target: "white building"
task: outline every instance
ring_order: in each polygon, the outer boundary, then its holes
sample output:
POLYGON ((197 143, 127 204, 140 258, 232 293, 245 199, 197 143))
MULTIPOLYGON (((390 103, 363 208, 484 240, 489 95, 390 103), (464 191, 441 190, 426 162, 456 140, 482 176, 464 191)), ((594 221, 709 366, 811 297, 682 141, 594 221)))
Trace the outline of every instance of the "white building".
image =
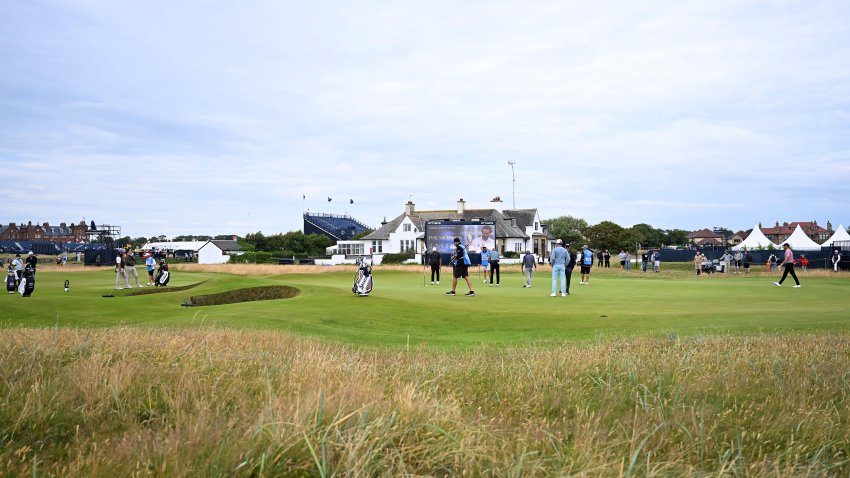
POLYGON ((354 254, 372 255, 376 263, 380 263, 380 258, 383 254, 410 251, 421 253, 425 248, 424 228, 427 221, 445 219, 471 221, 479 219, 496 222, 496 248, 503 254, 508 251, 520 253, 529 250, 538 255, 548 256, 552 240, 549 235, 546 226, 542 223, 537 209, 527 209, 503 210, 501 198, 496 197, 491 200, 489 209, 467 209, 465 201, 461 198, 457 202, 457 208, 449 210, 416 211, 413 201, 406 202, 404 212, 390 221, 382 223, 381 227, 358 241, 340 241, 337 245, 339 254, 347 254, 350 250, 354 254))
POLYGON ((240 255, 244 252, 237 242, 232 240, 210 240, 203 244, 197 251, 198 259, 198 264, 218 264, 227 263, 232 255, 240 255))

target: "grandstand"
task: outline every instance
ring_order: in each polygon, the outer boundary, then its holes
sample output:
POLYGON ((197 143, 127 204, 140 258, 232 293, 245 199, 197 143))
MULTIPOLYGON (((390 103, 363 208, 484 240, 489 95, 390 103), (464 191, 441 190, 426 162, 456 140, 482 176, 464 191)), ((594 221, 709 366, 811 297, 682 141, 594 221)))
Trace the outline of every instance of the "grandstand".
POLYGON ((320 213, 304 213, 303 218, 303 229, 304 234, 320 234, 331 238, 334 242, 342 240, 351 240, 354 236, 370 229, 372 229, 349 215, 339 215, 320 213))

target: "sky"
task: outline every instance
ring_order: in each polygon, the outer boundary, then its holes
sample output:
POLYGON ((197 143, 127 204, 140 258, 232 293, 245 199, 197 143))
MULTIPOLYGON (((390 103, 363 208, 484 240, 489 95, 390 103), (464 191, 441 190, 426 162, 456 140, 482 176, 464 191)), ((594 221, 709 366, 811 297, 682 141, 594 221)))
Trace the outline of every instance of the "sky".
POLYGON ((625 227, 639 223, 690 230, 720 226, 736 230, 788 221, 850 223, 850 1, 834 1, 522 1, 214 1, 148 2, 0 0, 0 165, 6 186, 0 189, 0 223, 94 222, 116 225, 128 236, 276 233, 302 229, 302 211, 348 214, 373 227, 400 214, 411 197, 417 209, 453 209, 461 197, 469 208, 487 208, 492 197, 500 195, 506 207, 537 208, 543 219, 570 215, 594 224, 608 219, 625 227))

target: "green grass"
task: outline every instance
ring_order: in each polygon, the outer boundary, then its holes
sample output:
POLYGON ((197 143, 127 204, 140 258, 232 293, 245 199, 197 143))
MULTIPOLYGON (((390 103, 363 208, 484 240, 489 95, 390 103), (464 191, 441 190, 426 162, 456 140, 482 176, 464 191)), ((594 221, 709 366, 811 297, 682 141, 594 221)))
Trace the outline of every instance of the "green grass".
MULTIPOLYGON (((423 286, 422 275, 413 271, 386 271, 376 268, 374 293, 365 299, 350 293, 352 273, 293 274, 258 277, 175 271, 169 286, 154 294, 131 295, 130 291, 114 291, 114 273, 107 270, 91 272, 40 271, 34 296, 4 295, 0 323, 4 327, 39 327, 50 326, 77 327, 151 326, 176 328, 210 326, 243 329, 280 330, 347 343, 397 347, 427 345, 452 348, 478 344, 523 344, 531 342, 544 344, 611 337, 832 330, 847 331, 850 320, 846 302, 848 278, 828 275, 802 277, 804 288, 793 290, 788 282, 780 289, 772 285, 773 275, 695 277, 685 271, 656 274, 638 272, 595 271, 590 285, 578 285, 578 274, 574 274, 571 297, 549 297, 550 275, 544 271, 536 274, 533 289, 522 289, 522 276, 516 272, 503 273, 500 289, 473 282, 478 297, 446 296, 449 285, 423 286), (285 285, 300 289, 300 296, 289 299, 189 308, 179 306, 189 297, 268 285, 285 285), (64 280, 70 280, 71 290, 63 293, 64 280), (193 284, 200 284, 188 290, 173 290, 193 284)), ((464 282, 457 287, 461 295, 467 290, 464 282)))

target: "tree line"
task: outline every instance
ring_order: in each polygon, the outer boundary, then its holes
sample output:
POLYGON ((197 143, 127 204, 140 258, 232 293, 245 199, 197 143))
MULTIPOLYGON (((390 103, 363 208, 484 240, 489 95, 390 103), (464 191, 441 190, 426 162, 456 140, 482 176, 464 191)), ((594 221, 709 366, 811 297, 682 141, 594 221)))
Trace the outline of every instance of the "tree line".
POLYGON ((625 228, 611 221, 603 221, 594 225, 590 225, 583 219, 567 216, 560 216, 543 222, 548 225, 550 235, 556 239, 561 239, 566 243, 571 243, 580 247, 585 243, 593 250, 605 249, 617 251, 621 250, 634 251, 636 244, 646 247, 656 247, 672 245, 683 245, 688 243, 688 231, 680 229, 657 229, 648 224, 642 223, 625 228))

